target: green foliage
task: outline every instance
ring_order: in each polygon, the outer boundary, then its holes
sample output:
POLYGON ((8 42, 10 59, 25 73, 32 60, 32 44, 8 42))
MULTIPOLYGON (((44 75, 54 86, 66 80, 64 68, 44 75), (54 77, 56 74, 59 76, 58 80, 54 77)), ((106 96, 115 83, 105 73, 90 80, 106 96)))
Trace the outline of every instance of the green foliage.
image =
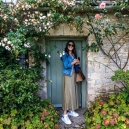
POLYGON ((59 123, 58 122, 58 115, 54 107, 51 105, 49 100, 42 101, 40 97, 38 96, 38 92, 42 87, 38 85, 38 82, 39 78, 41 79, 36 70, 36 69, 31 68, 30 70, 29 68, 23 69, 20 67, 12 69, 8 68, 0 71, 0 113, 1 115, 0 120, 0 124, 1 128, 21 128, 32 129, 36 128, 39 129, 43 129, 54 128, 55 124, 59 123))
POLYGON ((129 86, 129 70, 116 70, 115 73, 115 75, 110 78, 114 81, 121 81, 127 86, 129 86))
POLYGON ((86 114, 86 121, 87 129, 122 129, 124 128, 129 129, 129 105, 123 98, 124 91, 119 94, 110 94, 108 98, 105 100, 102 96, 98 96, 95 101, 91 104, 89 109, 87 113, 86 114))
POLYGON ((129 70, 116 70, 115 73, 115 75, 110 78, 114 81, 121 82, 122 83, 124 87, 121 88, 125 91, 124 92, 122 95, 123 95, 123 99, 127 102, 129 103, 129 70))
POLYGON ((38 105, 32 106, 34 105, 37 100, 38 102, 36 95, 38 91, 38 84, 35 82, 38 81, 37 73, 33 70, 27 69, 15 69, 13 70, 7 69, 0 71, 0 83, 1 87, 0 88, 1 100, 2 106, 0 107, 0 111, 5 112, 5 113, 16 107, 22 108, 24 109, 27 105, 27 107, 36 108, 37 106, 38 105))
POLYGON ((92 42, 94 43, 91 43, 91 45, 87 44, 87 46, 86 44, 84 48, 83 46, 83 52, 84 50, 88 52, 90 50, 93 52, 98 52, 99 50, 99 48, 96 43, 92 42))
POLYGON ((14 32, 15 31, 10 31, 7 35, 7 39, 12 43, 10 44, 14 46, 14 48, 12 48, 12 52, 13 50, 14 52, 16 55, 16 56, 20 54, 25 54, 27 50, 27 49, 24 45, 25 42, 26 44, 27 40, 25 37, 26 32, 25 32, 24 28, 22 31, 21 28, 19 28, 18 31, 14 32))
POLYGON ((7 51, 2 47, 0 47, 0 68, 2 68, 8 64, 9 62, 9 52, 7 51), (4 55, 4 56, 3 57, 3 55, 4 55))
POLYGON ((79 31, 81 33, 83 33, 83 29, 82 31, 83 25, 83 19, 79 16, 75 17, 74 20, 75 22, 76 20, 75 25, 75 26, 78 32, 79 31))

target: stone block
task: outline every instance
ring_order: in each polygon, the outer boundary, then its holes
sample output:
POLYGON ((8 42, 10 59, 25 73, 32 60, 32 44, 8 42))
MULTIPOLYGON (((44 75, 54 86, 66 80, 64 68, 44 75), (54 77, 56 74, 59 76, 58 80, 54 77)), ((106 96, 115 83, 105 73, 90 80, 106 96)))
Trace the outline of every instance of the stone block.
POLYGON ((94 67, 89 67, 88 70, 89 75, 90 74, 95 72, 95 71, 94 67))
POLYGON ((95 85, 102 84, 106 81, 103 79, 98 79, 96 80, 95 81, 95 85))

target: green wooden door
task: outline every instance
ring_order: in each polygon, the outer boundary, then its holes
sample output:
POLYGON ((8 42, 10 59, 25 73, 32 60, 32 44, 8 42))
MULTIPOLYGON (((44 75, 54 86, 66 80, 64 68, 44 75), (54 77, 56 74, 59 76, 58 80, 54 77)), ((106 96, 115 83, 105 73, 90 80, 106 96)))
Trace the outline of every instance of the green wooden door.
MULTIPOLYGON (((47 78, 51 81, 47 83, 48 98, 51 100, 52 104, 56 107, 62 107, 62 73, 62 61, 61 61, 59 52, 63 52, 65 47, 68 40, 74 40, 74 41, 76 45, 77 53, 78 57, 80 57, 81 62, 81 66, 84 73, 86 76, 86 52, 84 51, 82 51, 82 47, 85 45, 86 41, 86 39, 84 38, 65 38, 50 38, 50 37, 46 39, 47 50, 48 52, 51 51, 50 55, 51 55, 50 61, 50 65, 47 68, 47 78)), ((79 99, 80 106, 85 107, 86 105, 86 80, 81 83, 78 83, 79 99)))

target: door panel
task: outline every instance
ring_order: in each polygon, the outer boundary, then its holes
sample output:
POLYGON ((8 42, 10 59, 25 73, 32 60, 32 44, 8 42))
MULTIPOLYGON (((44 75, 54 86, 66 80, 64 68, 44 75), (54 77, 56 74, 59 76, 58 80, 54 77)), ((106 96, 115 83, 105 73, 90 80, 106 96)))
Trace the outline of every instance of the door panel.
MULTIPOLYGON (((63 52, 65 47, 68 40, 73 40, 69 38, 62 39, 64 38, 59 38, 53 39, 55 38, 50 38, 46 40, 47 50, 47 52, 51 51, 50 53, 51 57, 50 60, 50 64, 47 68, 47 78, 53 82, 48 82, 47 86, 48 88, 48 97, 51 101, 54 106, 57 107, 62 107, 62 76, 63 78, 62 71, 62 62, 60 58, 59 52, 63 52), (53 49, 53 51, 50 50, 53 49)), ((86 56, 85 52, 82 51, 82 47, 84 46, 85 42, 84 38, 79 39, 77 38, 73 38, 76 45, 76 48, 78 57, 80 57, 81 61, 81 65, 84 64, 86 56)), ((82 91, 82 85, 85 85, 83 87, 87 87, 86 86, 86 84, 78 83, 79 99, 80 106, 82 106, 84 105, 84 101, 83 103, 81 102, 86 100, 86 98, 82 98, 82 91)), ((85 71, 85 66, 81 68, 85 71)), ((83 93, 84 94, 86 94, 86 92, 83 93)), ((85 75, 85 72, 84 73, 85 75)), ((83 89, 84 91, 84 88, 83 89)), ((84 96, 86 95, 83 95, 84 96)))

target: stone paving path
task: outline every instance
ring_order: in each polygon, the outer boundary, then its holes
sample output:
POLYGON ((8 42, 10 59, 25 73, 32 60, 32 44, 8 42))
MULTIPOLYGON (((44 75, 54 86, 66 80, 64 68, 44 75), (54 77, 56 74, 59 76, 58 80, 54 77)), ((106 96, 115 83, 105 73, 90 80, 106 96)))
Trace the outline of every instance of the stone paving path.
POLYGON ((60 128, 58 129, 85 129, 86 125, 85 127, 85 116, 86 108, 80 108, 75 111, 80 114, 79 115, 78 117, 74 117, 70 116, 69 117, 72 122, 72 124, 70 125, 66 125, 61 119, 61 115, 62 117, 63 112, 62 108, 57 108, 57 112, 58 111, 60 116, 59 123, 60 128))

